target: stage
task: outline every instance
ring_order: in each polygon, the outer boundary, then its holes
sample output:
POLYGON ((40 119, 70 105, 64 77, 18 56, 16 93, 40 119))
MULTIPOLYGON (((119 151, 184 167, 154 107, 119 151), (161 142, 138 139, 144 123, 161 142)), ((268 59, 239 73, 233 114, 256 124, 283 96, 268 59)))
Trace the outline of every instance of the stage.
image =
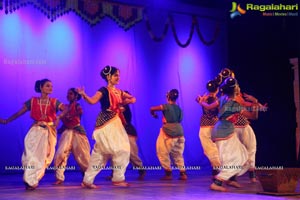
MULTIPOLYGON (((55 180, 53 172, 48 172, 40 182, 39 187, 33 191, 29 191, 25 190, 22 180, 22 174, 2 174, 0 178, 0 195, 2 200, 7 199, 20 199, 24 200, 49 199, 54 199, 58 200, 63 199, 87 199, 91 200, 96 199, 108 199, 112 200, 117 199, 190 199, 233 199, 246 200, 255 199, 259 200, 262 199, 266 200, 271 199, 299 199, 300 195, 296 196, 274 196, 259 194, 258 193, 263 191, 259 182, 257 183, 250 183, 248 178, 246 175, 238 178, 243 187, 238 189, 226 186, 229 190, 229 192, 223 193, 210 190, 211 178, 208 172, 196 172, 194 171, 188 172, 188 180, 186 181, 178 180, 178 175, 177 171, 173 171, 173 180, 168 181, 159 179, 163 176, 163 173, 159 171, 148 171, 143 181, 137 180, 137 172, 129 169, 126 173, 126 179, 131 184, 127 188, 114 186, 106 178, 110 175, 110 171, 103 171, 96 177, 95 184, 101 188, 95 189, 85 189, 80 186, 82 180, 82 176, 80 172, 66 172, 66 181, 61 185, 57 186, 51 185, 55 180)), ((300 185, 298 184, 296 192, 300 193, 300 185)))

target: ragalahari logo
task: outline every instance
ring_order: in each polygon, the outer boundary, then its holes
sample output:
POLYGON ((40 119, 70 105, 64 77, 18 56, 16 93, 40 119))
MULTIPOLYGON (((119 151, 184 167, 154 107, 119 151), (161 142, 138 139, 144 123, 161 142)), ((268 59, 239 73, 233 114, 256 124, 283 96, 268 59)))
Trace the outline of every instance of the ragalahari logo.
POLYGON ((230 13, 230 18, 233 19, 238 16, 240 16, 246 13, 246 10, 242 9, 240 6, 240 4, 235 3, 237 2, 232 2, 232 9, 230 10, 231 14, 230 13))

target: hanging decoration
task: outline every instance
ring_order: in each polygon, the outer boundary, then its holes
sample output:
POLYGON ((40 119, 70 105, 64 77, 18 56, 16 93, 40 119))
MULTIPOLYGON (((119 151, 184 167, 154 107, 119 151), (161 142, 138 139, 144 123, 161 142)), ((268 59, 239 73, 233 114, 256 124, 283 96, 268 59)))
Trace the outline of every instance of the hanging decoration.
POLYGON ((150 20, 149 19, 146 11, 144 11, 144 19, 146 23, 146 27, 149 34, 152 40, 157 41, 155 42, 160 42, 165 38, 168 31, 170 22, 169 23, 169 18, 168 18, 166 23, 164 27, 162 35, 160 37, 156 36, 155 35, 152 30, 150 23, 150 20))
POLYGON ((173 35, 177 44, 181 47, 185 48, 186 47, 190 44, 195 28, 200 39, 204 45, 208 46, 213 44, 216 40, 219 34, 220 30, 219 23, 216 23, 215 30, 213 36, 213 38, 209 41, 205 40, 200 30, 200 26, 198 22, 197 16, 193 15, 192 18, 191 28, 190 29, 188 38, 185 43, 181 43, 178 37, 178 35, 176 31, 175 24, 173 17, 170 13, 168 17, 167 16, 166 24, 165 24, 163 33, 160 37, 155 35, 152 30, 148 16, 146 11, 144 11, 144 18, 146 25, 147 30, 150 36, 154 41, 158 42, 162 41, 165 37, 168 31, 169 26, 171 25, 173 35))
POLYGON ((173 19, 172 15, 169 15, 170 20, 173 34, 176 42, 179 46, 184 48, 188 46, 190 43, 191 42, 195 27, 196 19, 193 15, 192 20, 193 18, 190 30, 189 36, 186 42, 183 44, 180 42, 176 31, 174 23, 174 19, 173 19))
POLYGON ((210 41, 206 41, 200 30, 200 27, 197 20, 195 21, 196 25, 196 29, 199 37, 203 44, 204 44, 208 46, 213 44, 217 38, 220 32, 220 24, 217 22, 215 26, 215 30, 213 36, 213 37, 210 41))
POLYGON ((113 3, 109 1, 99 0, 0 0, 0 11, 3 7, 6 14, 11 13, 23 6, 32 5, 39 10, 49 18, 52 22, 58 18, 70 12, 70 11, 74 12, 85 21, 91 25, 95 25, 101 21, 106 15, 116 21, 119 26, 126 30, 127 30, 134 25, 143 19, 143 7, 139 6, 132 6, 126 5, 119 3, 113 3))

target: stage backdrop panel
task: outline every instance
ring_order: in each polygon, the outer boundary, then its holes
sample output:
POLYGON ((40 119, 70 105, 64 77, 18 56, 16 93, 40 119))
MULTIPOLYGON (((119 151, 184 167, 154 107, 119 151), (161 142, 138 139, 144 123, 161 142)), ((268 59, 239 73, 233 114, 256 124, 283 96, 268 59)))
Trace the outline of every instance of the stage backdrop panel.
MULTIPOLYGON (((167 91, 173 88, 179 89, 179 96, 178 103, 184 111, 183 125, 186 139, 185 158, 186 166, 197 166, 204 169, 209 167, 209 163, 203 152, 198 136, 200 117, 203 111, 195 101, 196 95, 205 93, 205 85, 209 80, 214 78, 221 68, 225 67, 227 62, 227 34, 225 22, 220 23, 220 33, 214 44, 209 46, 203 44, 195 31, 190 44, 185 48, 178 46, 174 38, 170 28, 162 42, 155 42, 150 37, 144 20, 138 23, 127 31, 121 28, 111 18, 105 18, 95 26, 91 26, 85 22, 72 12, 59 18, 52 22, 39 11, 31 6, 27 6, 10 14, 0 13, 0 59, 1 101, 0 105, 2 118, 6 118, 22 107, 24 102, 33 96, 39 96, 34 90, 34 84, 36 80, 47 78, 53 82, 54 90, 51 96, 67 103, 66 96, 67 90, 72 87, 84 86, 87 94, 92 95, 102 86, 106 85, 105 81, 101 79, 99 72, 105 65, 112 65, 118 67, 121 72, 121 80, 119 88, 130 91, 137 98, 137 102, 131 106, 133 114, 133 123, 136 127, 138 132, 138 143, 142 160, 146 166, 159 166, 155 148, 156 140, 162 123, 160 114, 159 120, 152 118, 148 110, 152 106, 162 104, 166 102, 165 96, 167 91)), ((2 173, 13 173, 17 171, 5 170, 6 166, 21 166, 21 157, 24 146, 24 138, 32 123, 28 112, 24 115, 7 125, 0 125, 1 134, 0 147, 0 168, 2 173)), ((80 99, 84 112, 82 119, 82 125, 86 128, 89 139, 93 147, 92 134, 96 117, 100 109, 100 104, 90 105, 80 99)), ((173 17, 179 39, 183 42, 187 40, 192 21, 190 15, 175 13, 173 17)), ((156 35, 161 35, 168 16, 167 11, 151 9, 148 14, 152 29, 156 35)), ((213 36, 216 20, 197 17, 204 37, 208 40, 213 36)), ((202 11, 214 17, 222 14, 211 11, 202 11)), ((67 165, 72 166, 76 165, 72 157, 67 165)), ((195 9, 193 11, 203 14, 201 9, 195 9)))

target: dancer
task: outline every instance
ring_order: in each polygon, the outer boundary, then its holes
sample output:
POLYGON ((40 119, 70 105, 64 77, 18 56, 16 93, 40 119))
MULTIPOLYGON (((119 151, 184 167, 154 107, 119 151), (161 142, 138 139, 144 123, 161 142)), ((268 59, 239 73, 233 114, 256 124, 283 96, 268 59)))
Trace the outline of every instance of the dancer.
POLYGON ((112 157, 113 169, 113 174, 112 181, 114 186, 123 186, 125 187, 129 185, 125 180, 125 175, 126 168, 129 162, 130 150, 130 146, 128 137, 122 122, 125 123, 125 119, 120 114, 124 109, 123 105, 131 103, 135 103, 136 100, 133 96, 126 93, 116 87, 119 83, 120 75, 120 71, 116 67, 110 66, 106 66, 101 71, 100 75, 107 83, 107 87, 101 87, 91 98, 86 94, 83 88, 78 88, 77 91, 89 104, 94 104, 100 101, 102 109, 97 118, 96 125, 93 135, 93 139, 95 139, 95 144, 93 148, 88 168, 85 173, 82 186, 91 189, 98 188, 93 183, 96 176, 106 165, 107 161, 112 157))
POLYGON ((25 137, 24 144, 24 151, 22 157, 22 164, 24 171, 23 180, 27 190, 32 190, 36 189, 42 177, 44 176, 46 168, 50 165, 53 159, 55 151, 56 139, 56 130, 55 123, 57 118, 55 113, 59 110, 63 110, 64 108, 63 104, 55 98, 48 97, 53 91, 52 82, 47 79, 43 79, 35 82, 35 90, 37 93, 41 93, 41 97, 33 97, 24 103, 24 106, 17 112, 5 120, 0 120, 1 123, 5 124, 9 123, 25 113, 30 110, 31 118, 35 121, 25 137))
POLYGON ((234 123, 236 120, 237 114, 241 113, 246 117, 250 119, 257 119, 258 114, 255 103, 251 112, 246 110, 234 99, 237 93, 238 85, 236 79, 229 77, 224 82, 221 86, 221 90, 223 95, 220 99, 220 104, 219 119, 214 128, 212 132, 212 138, 215 142, 218 148, 220 157, 221 165, 219 169, 220 172, 216 175, 210 187, 213 190, 225 192, 227 189, 221 185, 225 180, 228 185, 235 187, 241 187, 239 183, 238 184, 235 177, 244 174, 249 168, 248 157, 248 153, 244 145, 240 142, 234 129, 234 123))
POLYGON ((165 175, 162 180, 172 180, 172 172, 170 156, 172 157, 176 166, 180 171, 180 175, 179 180, 187 180, 186 170, 185 167, 183 155, 185 141, 183 129, 181 123, 183 116, 182 110, 176 103, 179 93, 177 89, 173 89, 167 93, 167 104, 160 105, 151 107, 150 110, 151 115, 155 118, 158 118, 156 111, 162 111, 163 115, 163 125, 160 131, 159 135, 157 139, 156 146, 157 155, 161 165, 165 171, 165 175))
POLYGON ((67 112, 59 116, 62 121, 64 125, 57 132, 62 134, 59 141, 58 148, 54 160, 55 169, 56 181, 54 185, 62 184, 65 179, 64 173, 66 169, 67 161, 71 153, 73 153, 74 157, 80 168, 83 173, 86 171, 90 157, 90 145, 86 133, 85 129, 80 125, 80 121, 83 111, 81 105, 77 101, 81 99, 81 95, 78 94, 75 88, 70 88, 67 93, 67 99, 69 103, 66 107, 67 112))
MULTIPOLYGON (((235 129, 240 140, 245 146, 248 152, 250 161, 249 177, 251 182, 257 182, 256 178, 255 169, 255 165, 256 143, 256 138, 252 128, 249 121, 244 115, 240 114, 239 114, 235 124, 235 129)), ((263 111, 267 109, 266 105, 262 105, 253 97, 247 94, 244 94, 244 96, 249 101, 245 101, 241 93, 240 94, 240 89, 241 88, 237 87, 237 94, 235 98, 236 101, 241 105, 245 107, 250 107, 255 103, 258 107, 258 109, 263 111)), ((223 68, 225 69, 222 69, 219 75, 223 81, 227 78, 230 77, 235 78, 235 76, 232 70, 227 68, 223 68)))
MULTIPOLYGON (((123 124, 128 135, 130 146, 130 162, 135 170, 138 170, 139 175, 138 180, 143 180, 145 175, 146 175, 146 172, 143 166, 143 163, 141 159, 138 154, 137 137, 137 132, 135 127, 133 126, 131 121, 132 117, 132 113, 130 108, 128 104, 123 106, 124 107, 124 111, 121 113, 124 117, 125 121, 125 123, 123 124)), ((107 180, 111 180, 112 176, 112 175, 108 177, 107 176, 107 180)), ((124 91, 129 94, 131 94, 127 91, 124 91)))
MULTIPOLYGON (((235 125, 235 132, 237 133, 238 137, 242 143, 246 148, 247 149, 250 163, 249 175, 250 181, 254 183, 257 182, 256 177, 255 169, 256 147, 256 137, 254 132, 251 126, 250 127, 250 122, 243 114, 239 114, 237 120, 234 125, 235 125)), ((257 99, 250 95, 246 94, 247 93, 242 94, 240 90, 240 87, 237 87, 237 94, 235 98, 237 102, 239 102, 242 106, 246 107, 250 107, 254 105, 258 105, 258 111, 262 110, 264 112, 267 108, 265 103, 265 105, 261 105, 258 101, 257 99)))
MULTIPOLYGON (((126 120, 125 129, 128 135, 130 146, 130 162, 133 166, 133 168, 138 170, 139 175, 138 179, 143 181, 145 174, 146 176, 146 172, 143 166, 143 163, 141 159, 138 154, 139 150, 138 152, 137 139, 137 132, 135 128, 132 124, 131 119, 132 119, 132 115, 131 110, 128 104, 126 104, 125 106, 124 104, 124 109, 123 114, 126 120)), ((131 94, 127 91, 124 91, 129 94, 131 94)))
POLYGON ((207 82, 206 87, 209 93, 203 96, 197 96, 196 101, 202 106, 203 114, 200 120, 200 125, 199 136, 204 152, 204 153, 208 158, 210 162, 213 169, 212 175, 216 175, 218 172, 217 168, 221 165, 219 155, 218 149, 216 145, 212 140, 211 137, 211 133, 214 126, 218 120, 217 114, 218 116, 219 102, 217 96, 216 96, 219 90, 218 89, 218 83, 214 80, 207 82))

